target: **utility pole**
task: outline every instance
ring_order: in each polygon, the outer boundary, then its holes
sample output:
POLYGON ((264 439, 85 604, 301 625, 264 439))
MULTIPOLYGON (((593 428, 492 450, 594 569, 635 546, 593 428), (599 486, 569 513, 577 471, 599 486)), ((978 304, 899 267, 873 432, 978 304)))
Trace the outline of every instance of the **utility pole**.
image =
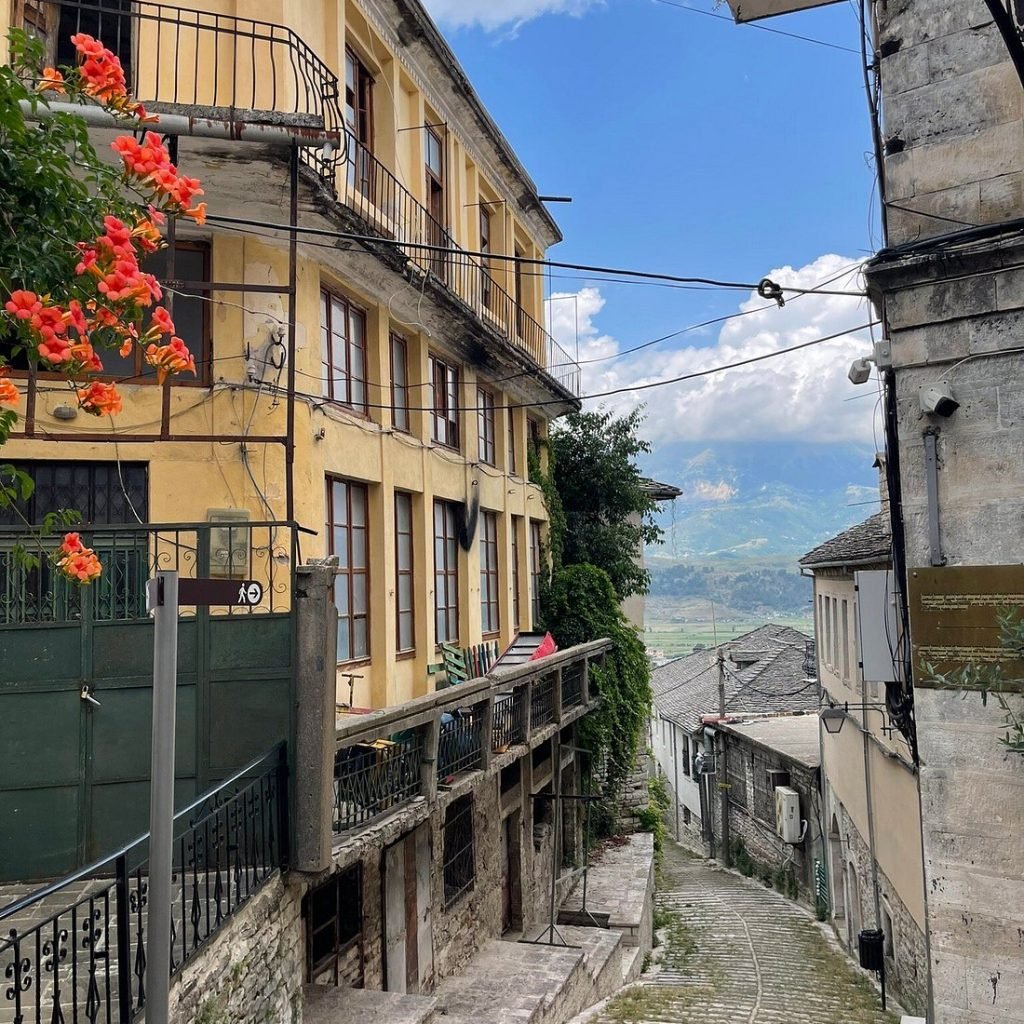
MULTIPOLYGON (((731 853, 729 811, 728 772, 725 740, 720 728, 716 733, 716 768, 719 790, 722 825, 721 832, 722 861, 727 867, 731 867, 731 853)), ((724 721, 726 710, 724 653, 720 647, 717 649, 719 712, 720 721, 724 721)))

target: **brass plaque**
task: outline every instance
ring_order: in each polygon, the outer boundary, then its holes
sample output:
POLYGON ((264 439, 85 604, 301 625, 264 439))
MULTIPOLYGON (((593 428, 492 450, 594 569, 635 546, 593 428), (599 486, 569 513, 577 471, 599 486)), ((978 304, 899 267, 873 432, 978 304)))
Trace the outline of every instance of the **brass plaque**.
POLYGON ((1021 612, 1024 608, 1024 565, 1002 566, 966 566, 910 569, 908 591, 915 686, 931 686, 921 665, 927 661, 943 674, 970 664, 1002 664, 1006 678, 1024 680, 1024 662, 1012 659, 1001 644, 997 615, 1005 610, 1021 612))

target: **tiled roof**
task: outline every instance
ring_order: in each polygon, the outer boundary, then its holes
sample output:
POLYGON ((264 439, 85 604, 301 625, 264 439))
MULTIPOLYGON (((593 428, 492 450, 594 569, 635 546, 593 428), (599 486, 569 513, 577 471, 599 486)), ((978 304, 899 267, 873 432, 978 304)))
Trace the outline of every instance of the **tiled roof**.
MULTIPOLYGON (((807 646, 812 638, 791 627, 768 624, 720 646, 725 656, 725 692, 727 713, 765 713, 818 709, 817 682, 808 676, 807 646)), ((719 714, 719 675, 715 648, 688 655, 652 671, 652 688, 655 708, 660 716, 677 722, 689 731, 698 730, 703 716, 719 714)))
POLYGON ((879 512, 863 522, 828 540, 802 557, 799 564, 808 567, 876 562, 888 562, 891 556, 891 532, 888 512, 879 512))

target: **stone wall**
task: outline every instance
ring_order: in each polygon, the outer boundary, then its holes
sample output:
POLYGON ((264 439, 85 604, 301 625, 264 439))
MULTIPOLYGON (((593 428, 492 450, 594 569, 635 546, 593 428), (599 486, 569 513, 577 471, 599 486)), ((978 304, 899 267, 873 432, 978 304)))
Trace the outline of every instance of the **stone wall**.
POLYGON ((844 904, 843 879, 830 877, 832 923, 838 937, 854 957, 858 956, 856 931, 860 928, 881 927, 888 935, 886 969, 887 983, 903 1007, 910 1013, 925 1014, 928 994, 928 956, 925 936, 884 872, 878 870, 880 904, 883 914, 882 921, 875 922, 872 866, 870 849, 841 803, 833 798, 829 802, 829 818, 835 813, 840 831, 838 842, 842 853, 833 860, 841 859, 844 869, 851 868, 857 876, 857 902, 853 923, 847 919, 849 911, 844 904))
POLYGON ((695 814, 684 800, 673 790, 672 779, 659 767, 659 777, 669 798, 669 805, 664 814, 666 825, 674 839, 688 849, 703 856, 707 855, 707 845, 703 838, 702 822, 699 812, 695 814))
POLYGON ((650 807, 649 781, 653 770, 652 760, 646 756, 640 756, 634 769, 622 783, 613 802, 616 814, 615 824, 615 834, 630 834, 644 830, 639 816, 650 807))
POLYGON ((252 898, 173 981, 170 994, 170 1019, 179 1024, 297 1024, 301 1021, 301 991, 305 970, 301 908, 302 886, 297 880, 283 881, 279 874, 252 898))

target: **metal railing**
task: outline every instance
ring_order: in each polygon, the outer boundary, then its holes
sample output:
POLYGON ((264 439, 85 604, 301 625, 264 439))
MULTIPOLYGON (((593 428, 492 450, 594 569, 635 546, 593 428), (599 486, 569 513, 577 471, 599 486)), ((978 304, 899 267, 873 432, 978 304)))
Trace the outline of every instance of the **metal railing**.
POLYGON ((422 734, 416 730, 396 739, 378 740, 370 744, 358 744, 340 749, 336 752, 334 774, 335 813, 333 827, 334 832, 344 832, 372 821, 419 793, 421 784, 422 734))
POLYGON ((438 747, 437 772, 440 781, 448 782, 461 772, 478 768, 482 765, 483 749, 483 707, 478 705, 467 709, 456 709, 453 713, 442 715, 438 747))
MULTIPOLYGON (((60 542, 60 535, 37 541, 24 529, 0 526, 0 627, 82 622, 119 622, 146 619, 146 581, 158 570, 177 570, 182 577, 211 577, 229 580, 253 580, 262 586, 262 599, 253 606, 211 608, 211 613, 236 616, 288 612, 295 558, 293 525, 282 522, 263 523, 194 523, 72 527, 97 554, 104 568, 100 578, 86 587, 72 584, 55 567, 52 556, 60 542)), ((182 615, 196 614, 194 608, 182 607, 182 615)))
POLYGON ((551 674, 537 681, 533 686, 531 697, 531 722, 534 727, 547 725, 555 721, 555 706, 554 702, 556 677, 551 674))
MULTIPOLYGON (((342 202, 360 216, 380 236, 397 241, 403 247, 403 254, 424 273, 429 273, 468 307, 475 315, 524 352, 573 395, 580 395, 580 366, 498 281, 486 261, 463 250, 437 218, 362 144, 347 134, 345 166, 339 170, 339 193, 342 202), (420 246, 432 246, 445 251, 433 251, 420 246)), ((503 265, 504 261, 495 260, 495 265, 503 265)))
MULTIPOLYGON (((53 1021, 87 1021, 91 1024, 129 1024, 144 1012, 148 911, 148 834, 109 857, 0 910, 0 1020, 12 1015, 16 1024, 49 1024, 53 1021)), ((286 751, 281 744, 176 815, 170 973, 177 973, 287 860, 288 815, 286 751)))
MULTIPOLYGON (((148 106, 165 104, 203 108, 204 114, 240 123, 267 121, 300 127, 342 131, 338 78, 305 42, 288 27, 254 19, 139 0, 129 5, 111 0, 59 0, 55 14, 53 52, 46 55, 53 63, 75 63, 69 36, 82 31, 92 35, 114 52, 122 62, 131 95, 148 106)), ((302 155, 333 188, 336 162, 304 150, 302 155)))
POLYGON ((593 706, 586 684, 588 662, 602 657, 612 646, 606 639, 570 648, 534 662, 494 669, 486 675, 367 716, 352 716, 337 727, 332 832, 342 835, 392 814, 417 798, 434 799, 439 784, 447 784, 463 773, 488 768, 494 755, 519 745, 534 746, 551 737, 551 729, 577 719, 593 706))
POLYGON ((511 693, 497 698, 494 705, 493 745, 496 752, 526 741, 526 688, 520 687, 511 693))

